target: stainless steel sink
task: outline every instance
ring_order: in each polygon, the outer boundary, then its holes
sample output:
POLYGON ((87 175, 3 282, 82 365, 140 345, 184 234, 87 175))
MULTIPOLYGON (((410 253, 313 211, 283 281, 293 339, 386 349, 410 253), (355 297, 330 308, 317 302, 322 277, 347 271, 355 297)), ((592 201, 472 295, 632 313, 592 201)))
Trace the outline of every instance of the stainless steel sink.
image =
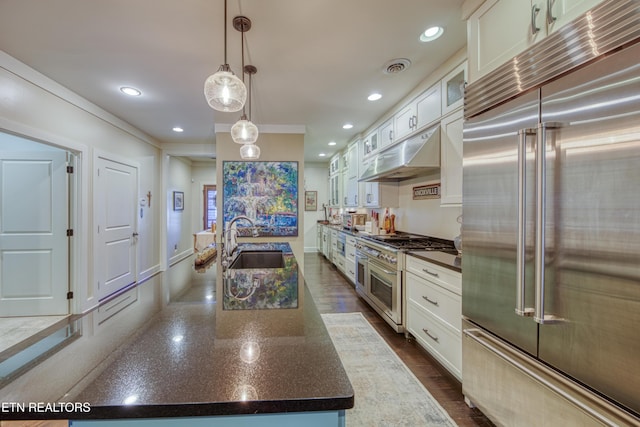
POLYGON ((280 250, 267 250, 257 251, 247 250, 239 253, 229 267, 229 269, 246 269, 269 268, 284 268, 284 263, 283 252, 280 250))

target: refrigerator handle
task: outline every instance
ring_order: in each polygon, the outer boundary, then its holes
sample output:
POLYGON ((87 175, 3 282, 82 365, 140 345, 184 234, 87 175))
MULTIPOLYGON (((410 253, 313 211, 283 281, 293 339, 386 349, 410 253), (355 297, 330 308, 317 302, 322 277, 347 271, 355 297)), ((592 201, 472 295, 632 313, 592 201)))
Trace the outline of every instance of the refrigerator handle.
POLYGON ((525 300, 525 257, 526 235, 526 173, 527 139, 528 136, 536 135, 536 129, 520 129, 518 132, 518 144, 517 151, 518 159, 517 163, 518 169, 518 196, 517 201, 518 205, 517 228, 516 272, 516 302, 515 313, 520 316, 527 317, 534 315, 534 308, 527 308, 525 300))
POLYGON ((536 196, 536 210, 535 257, 535 306, 534 321, 540 324, 545 324, 556 323, 562 320, 553 315, 545 315, 545 267, 546 219, 545 215, 546 211, 546 156, 547 134, 550 130, 560 127, 560 123, 541 123, 538 125, 536 149, 536 188, 535 192, 536 196))

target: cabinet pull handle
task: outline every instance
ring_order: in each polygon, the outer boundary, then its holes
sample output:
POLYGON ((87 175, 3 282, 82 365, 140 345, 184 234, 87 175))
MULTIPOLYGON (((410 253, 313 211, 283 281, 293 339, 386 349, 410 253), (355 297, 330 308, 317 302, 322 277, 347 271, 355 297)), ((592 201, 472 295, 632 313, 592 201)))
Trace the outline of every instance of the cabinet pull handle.
POLYGON ((431 300, 428 296, 422 296, 422 298, 426 300, 428 302, 436 306, 440 306, 439 305, 438 301, 431 300))
POLYGON ((427 269, 423 269, 421 270, 428 274, 435 277, 439 277, 439 274, 438 273, 434 273, 432 272, 427 269))
POLYGON ((556 20, 557 19, 553 14, 553 10, 552 10, 555 0, 547 0, 547 7, 546 11, 547 23, 548 25, 552 25, 556 20))
POLYGON ((536 35, 539 31, 540 29, 541 28, 537 27, 536 20, 537 16, 540 11, 540 8, 535 5, 532 6, 531 15, 531 29, 532 35, 536 35))
POLYGON ((389 133, 389 140, 392 141, 393 139, 393 130, 390 130, 389 133))
POLYGON ((423 332, 433 340, 437 342, 439 342, 439 338, 438 337, 431 334, 428 329, 424 328, 423 327, 423 332))

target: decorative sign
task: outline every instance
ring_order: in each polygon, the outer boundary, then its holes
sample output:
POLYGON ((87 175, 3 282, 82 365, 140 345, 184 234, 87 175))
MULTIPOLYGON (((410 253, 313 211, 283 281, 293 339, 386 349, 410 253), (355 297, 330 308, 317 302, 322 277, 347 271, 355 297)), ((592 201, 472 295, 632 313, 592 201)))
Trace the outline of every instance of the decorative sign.
POLYGON ((437 184, 432 184, 420 186, 413 187, 413 200, 430 199, 440 199, 440 189, 441 183, 435 183, 437 184))

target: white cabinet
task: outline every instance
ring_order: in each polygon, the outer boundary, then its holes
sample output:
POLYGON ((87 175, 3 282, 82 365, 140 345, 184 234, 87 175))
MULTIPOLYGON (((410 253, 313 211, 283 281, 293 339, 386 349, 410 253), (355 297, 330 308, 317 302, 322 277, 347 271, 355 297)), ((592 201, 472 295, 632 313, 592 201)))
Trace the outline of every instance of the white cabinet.
POLYGON ((359 168, 358 153, 359 141, 350 145, 345 152, 344 159, 345 169, 344 167, 343 182, 343 206, 348 207, 357 207, 359 202, 358 195, 358 176, 359 168))
POLYGON ((346 238, 345 251, 345 269, 344 273, 349 280, 355 285, 355 274, 356 268, 355 259, 356 243, 356 239, 354 236, 347 234, 346 238))
POLYGON ((378 130, 376 129, 367 135, 364 139, 362 145, 363 150, 362 153, 362 158, 366 158, 378 150, 379 147, 378 142, 378 130))
POLYGON ((486 0, 467 20, 468 40, 469 82, 474 82, 514 57, 532 45, 602 1, 603 0, 556 0, 552 1, 534 0, 486 0), (549 10, 546 5, 552 5, 549 10))
POLYGON ((441 89, 440 84, 436 84, 421 94, 415 101, 416 109, 415 130, 421 129, 439 119, 442 113, 441 108, 441 89))
POLYGON ((415 337, 416 341, 438 360, 454 375, 461 380, 462 376, 461 317, 461 273, 428 262, 413 256, 407 256, 406 289, 407 307, 407 330, 415 337))
POLYGON ((357 177, 345 178, 344 185, 343 207, 358 207, 358 191, 359 187, 357 177))
POLYGON ((337 264, 337 260, 339 256, 338 249, 338 237, 339 231, 338 231, 334 229, 330 229, 331 241, 331 254, 329 259, 333 264, 337 264))
POLYGON ((380 146, 380 150, 394 143, 394 126, 393 119, 389 119, 389 120, 380 126, 378 130, 378 135, 380 146))
POLYGON ((329 260, 331 259, 331 250, 332 244, 331 239, 331 235, 329 227, 323 225, 322 228, 322 236, 323 240, 322 245, 322 252, 325 258, 329 260))
POLYGON ((329 203, 331 207, 339 207, 340 205, 341 187, 340 189, 341 179, 341 174, 336 174, 329 177, 330 197, 329 203))
POLYGON ((347 178, 357 178, 359 175, 359 168, 358 151, 359 141, 354 142, 347 149, 345 157, 346 161, 347 178))
POLYGON ((445 116, 463 106, 464 96, 464 89, 467 79, 467 61, 465 61, 450 72, 441 80, 441 100, 442 116, 445 116))
POLYGON ((595 6, 602 2, 604 0, 555 0, 544 4, 544 10, 547 21, 547 34, 550 34, 595 6))
POLYGON ((395 136, 398 141, 402 139, 414 131, 416 122, 415 119, 415 103, 412 102, 400 109, 394 116, 395 136))
POLYGON ((329 202, 330 206, 335 207, 339 207, 342 199, 340 199, 342 191, 341 184, 341 179, 340 154, 335 154, 337 155, 333 156, 330 162, 329 173, 329 202))
MULTIPOLYGON (((360 206, 367 208, 394 207, 399 206, 399 189, 397 183, 363 182, 359 183, 360 201, 360 206)), ((364 168, 366 169, 367 164, 365 163, 364 168)))
POLYGON ((445 205, 458 206, 462 204, 463 158, 463 109, 457 111, 442 119, 441 124, 441 205, 445 205))
POLYGON ((399 110, 394 116, 395 128, 394 137, 395 141, 399 141, 414 132, 430 124, 441 117, 441 93, 440 84, 436 84, 425 91, 410 103, 399 110))

